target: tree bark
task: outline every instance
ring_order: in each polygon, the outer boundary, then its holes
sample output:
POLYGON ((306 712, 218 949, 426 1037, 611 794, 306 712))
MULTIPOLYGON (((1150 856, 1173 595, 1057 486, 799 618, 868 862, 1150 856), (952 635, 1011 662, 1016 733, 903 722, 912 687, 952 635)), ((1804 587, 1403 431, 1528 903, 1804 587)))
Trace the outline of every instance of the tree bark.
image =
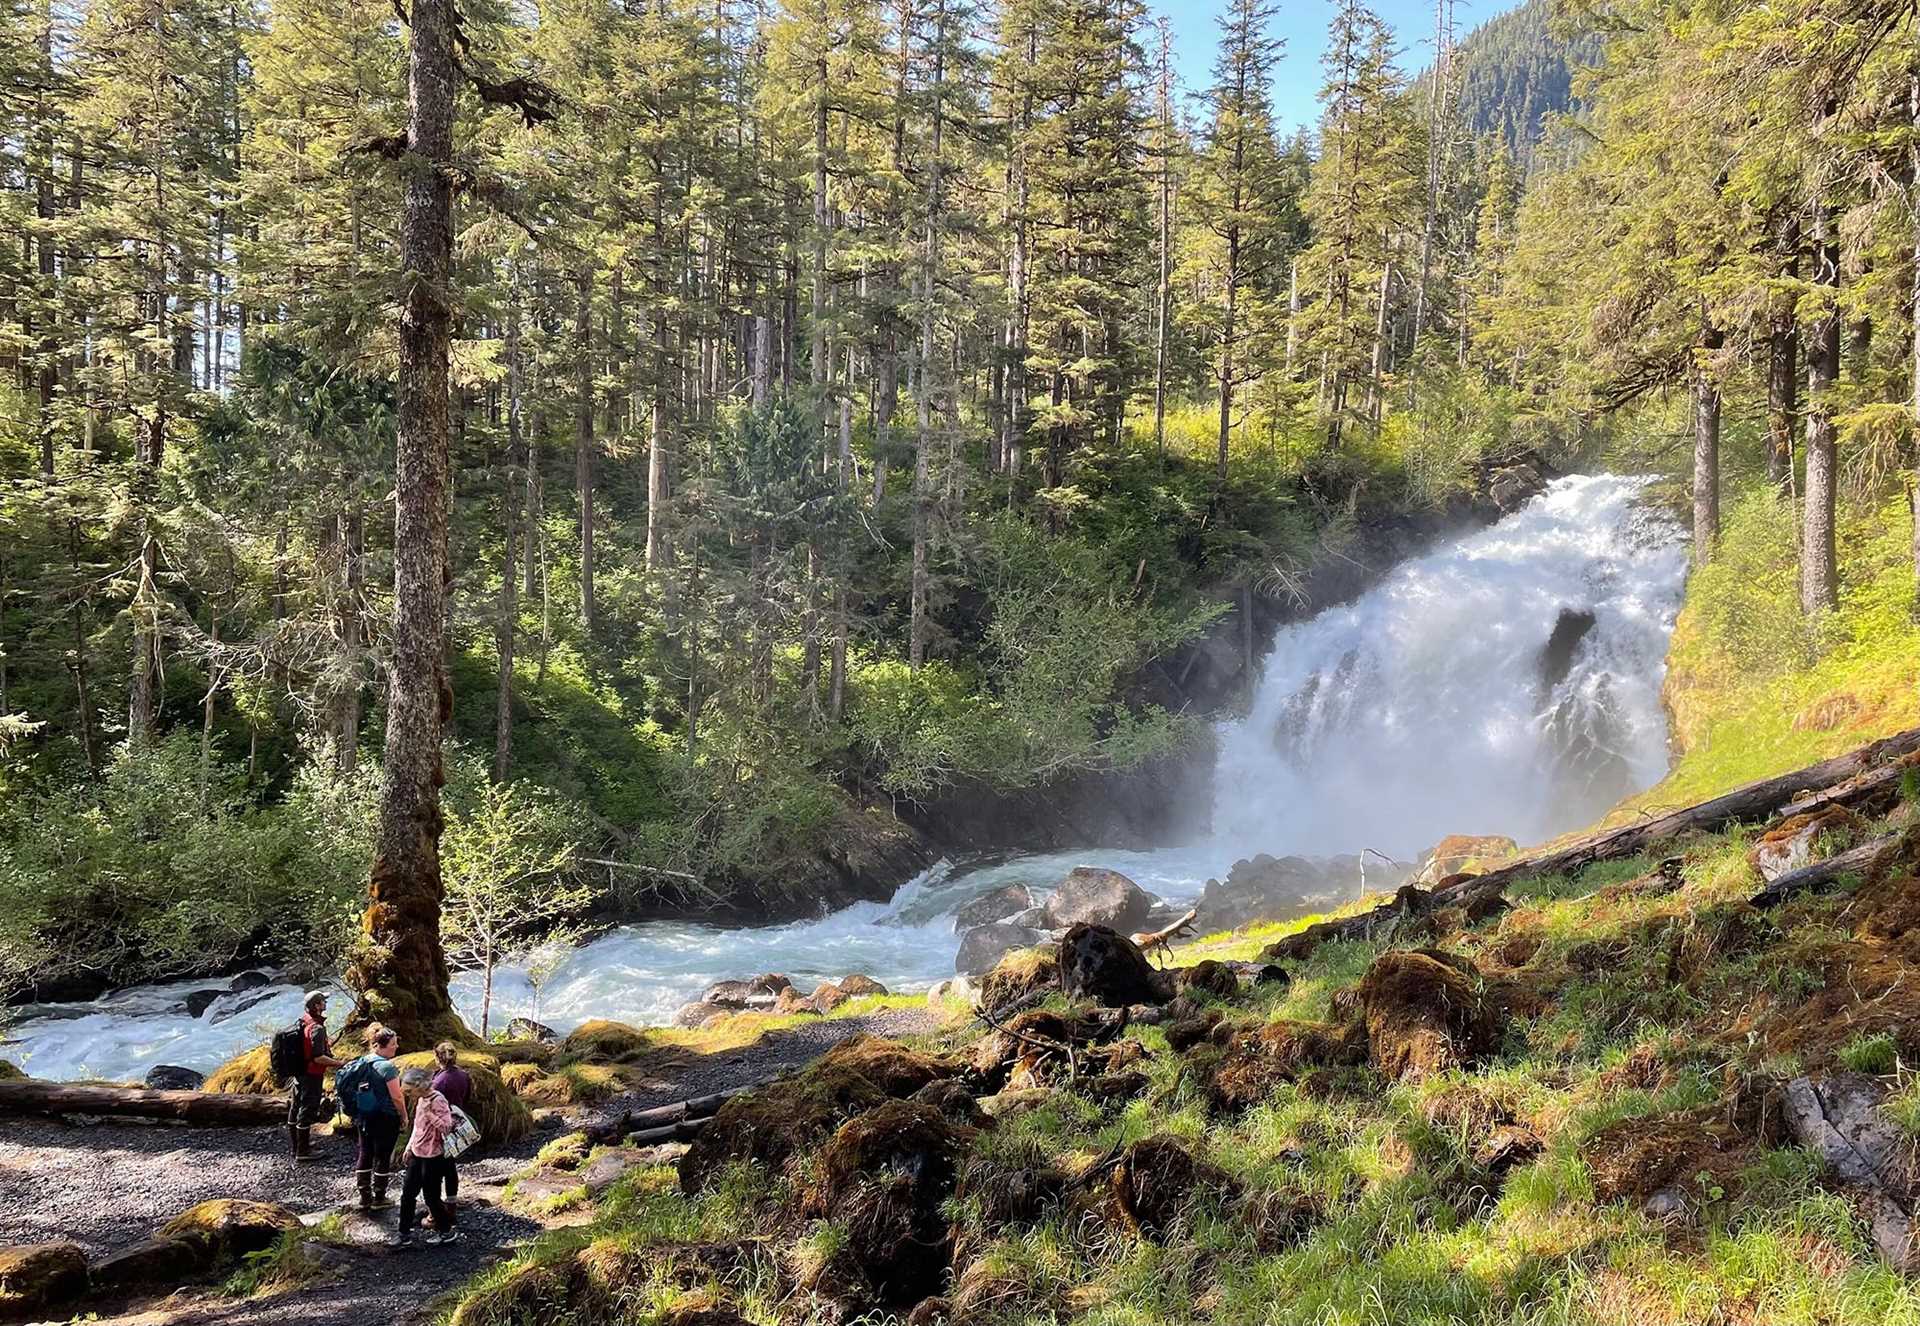
POLYGON ((1708 322, 1701 334, 1692 375, 1692 407, 1694 440, 1692 490, 1693 520, 1693 564, 1696 569, 1705 566, 1711 557, 1720 529, 1720 490, 1719 461, 1721 414, 1721 391, 1714 368, 1705 360, 1724 343, 1724 335, 1718 327, 1708 322))
POLYGON ((494 783, 507 781, 511 765, 512 717, 511 699, 518 617, 516 543, 520 482, 514 466, 521 460, 523 444, 522 415, 521 311, 517 286, 510 295, 506 343, 507 365, 507 451, 503 488, 501 586, 497 611, 496 634, 497 656, 496 735, 492 772, 494 783))
POLYGON ((910 592, 910 667, 917 672, 926 660, 929 630, 927 618, 930 581, 928 558, 932 501, 929 465, 932 437, 935 308, 940 254, 943 112, 942 93, 943 89, 946 7, 941 0, 935 22, 932 86, 932 120, 931 157, 927 182, 925 237, 922 264, 916 446, 913 478, 912 561, 910 592))
MULTIPOLYGON (((1782 490, 1791 488, 1793 480, 1793 437, 1797 424, 1798 402, 1798 359, 1799 339, 1792 295, 1786 294, 1775 297, 1769 315, 1767 382, 1767 470, 1769 481, 1782 490)), ((1783 275, 1791 279, 1798 275, 1799 226, 1797 218, 1790 218, 1782 226, 1783 275)))
POLYGON ((405 1048, 423 1048, 442 1036, 466 1037, 448 998, 448 969, 440 938, 443 730, 452 713, 452 696, 444 650, 450 571, 448 553, 451 170, 456 67, 452 0, 413 0, 409 41, 407 170, 401 224, 400 270, 408 276, 401 318, 397 383, 396 496, 394 544, 395 584, 383 787, 362 942, 346 974, 346 984, 363 996, 355 1009, 356 1024, 376 1020, 396 1029, 405 1048))
POLYGON ((576 277, 577 303, 575 325, 575 461, 578 510, 580 570, 580 607, 584 629, 591 634, 596 624, 595 580, 594 449, 594 415, 592 345, 592 271, 584 270, 576 277))
POLYGON ((1801 603, 1804 614, 1814 617, 1837 606, 1837 577, 1835 539, 1836 436, 1830 395, 1840 369, 1841 314, 1837 305, 1840 251, 1830 208, 1822 203, 1815 211, 1815 282, 1828 288, 1828 304, 1813 325, 1808 351, 1809 387, 1806 414, 1805 485, 1801 554, 1801 603))
POLYGON ((1158 222, 1158 283, 1156 296, 1154 406, 1156 455, 1164 464, 1166 399, 1172 286, 1171 282, 1172 186, 1172 157, 1174 138, 1171 103, 1171 24, 1164 15, 1159 19, 1158 106, 1160 141, 1158 222))

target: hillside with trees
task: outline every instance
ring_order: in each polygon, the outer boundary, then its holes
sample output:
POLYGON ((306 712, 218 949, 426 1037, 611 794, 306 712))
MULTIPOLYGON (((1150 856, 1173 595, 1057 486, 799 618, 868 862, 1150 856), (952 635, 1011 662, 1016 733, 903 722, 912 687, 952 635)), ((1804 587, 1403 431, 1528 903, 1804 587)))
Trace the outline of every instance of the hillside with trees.
POLYGON ((1459 114, 1466 131, 1476 137, 1495 134, 1524 159, 1547 138, 1550 116, 1579 112, 1582 104, 1574 92, 1582 72, 1600 62, 1606 43, 1595 17, 1580 7, 1557 6, 1553 0, 1528 0, 1474 27, 1457 45, 1459 114))

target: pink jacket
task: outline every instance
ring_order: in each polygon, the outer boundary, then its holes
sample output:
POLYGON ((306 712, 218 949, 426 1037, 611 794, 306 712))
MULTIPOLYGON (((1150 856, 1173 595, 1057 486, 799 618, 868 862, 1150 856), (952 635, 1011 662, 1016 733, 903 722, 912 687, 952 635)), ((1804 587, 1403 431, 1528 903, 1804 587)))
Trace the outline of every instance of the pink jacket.
POLYGON ((416 1157, 438 1157, 442 1152, 444 1138, 454 1125, 451 1107, 446 1097, 437 1091, 430 1091, 420 1102, 414 1113, 412 1129, 408 1148, 416 1157))

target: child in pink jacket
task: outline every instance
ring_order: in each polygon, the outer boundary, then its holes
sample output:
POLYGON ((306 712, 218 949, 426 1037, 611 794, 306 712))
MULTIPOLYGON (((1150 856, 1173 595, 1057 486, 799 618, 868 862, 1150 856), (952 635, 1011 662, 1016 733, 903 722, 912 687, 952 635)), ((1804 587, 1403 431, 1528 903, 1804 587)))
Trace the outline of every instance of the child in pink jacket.
POLYGON ((432 1226, 421 1241, 440 1244, 454 1242, 459 1236, 453 1225, 453 1213, 442 1195, 454 1186, 454 1159, 443 1154, 445 1139, 455 1126, 452 1106, 443 1094, 433 1088, 431 1074, 423 1068, 409 1068, 402 1077, 402 1087, 412 1108, 412 1128, 405 1156, 406 1164, 396 1245, 411 1246, 417 1199, 424 1195, 432 1226))

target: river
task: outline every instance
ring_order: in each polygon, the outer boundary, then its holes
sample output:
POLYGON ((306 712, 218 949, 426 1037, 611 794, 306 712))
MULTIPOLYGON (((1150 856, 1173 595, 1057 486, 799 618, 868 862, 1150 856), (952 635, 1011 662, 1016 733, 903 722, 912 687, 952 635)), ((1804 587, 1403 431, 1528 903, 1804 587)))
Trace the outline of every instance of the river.
MULTIPOLYGON (((1187 902, 1237 859, 1261 852, 1333 858, 1370 849, 1408 860, 1448 833, 1505 834, 1527 843, 1591 822, 1622 797, 1657 782, 1668 766, 1666 720, 1659 700, 1668 642, 1687 571, 1683 530, 1644 501, 1645 479, 1603 475, 1560 478, 1518 512, 1397 567, 1366 595, 1280 632, 1270 647, 1247 717, 1221 725, 1211 824, 1197 827, 1188 842, 1149 852, 1094 849, 967 867, 944 862, 904 884, 889 903, 862 903, 815 920, 747 930, 665 920, 619 928, 565 956, 536 991, 519 968, 496 974, 494 1022, 525 1013, 564 1031, 592 1017, 661 1025, 712 981, 776 970, 806 989, 818 980, 861 971, 897 991, 920 990, 951 974, 958 941, 952 914, 970 898, 1016 880, 1043 894, 1074 864, 1106 865, 1170 902, 1187 902)), ((155 1063, 209 1070, 296 1017, 301 993, 286 984, 225 993, 225 982, 198 980, 134 988, 18 1022, 0 1038, 0 1056, 45 1079, 138 1079, 155 1063), (187 996, 222 991, 194 1014, 187 996)), ((464 1014, 477 1023, 478 978, 459 976, 454 993, 464 1014)))

